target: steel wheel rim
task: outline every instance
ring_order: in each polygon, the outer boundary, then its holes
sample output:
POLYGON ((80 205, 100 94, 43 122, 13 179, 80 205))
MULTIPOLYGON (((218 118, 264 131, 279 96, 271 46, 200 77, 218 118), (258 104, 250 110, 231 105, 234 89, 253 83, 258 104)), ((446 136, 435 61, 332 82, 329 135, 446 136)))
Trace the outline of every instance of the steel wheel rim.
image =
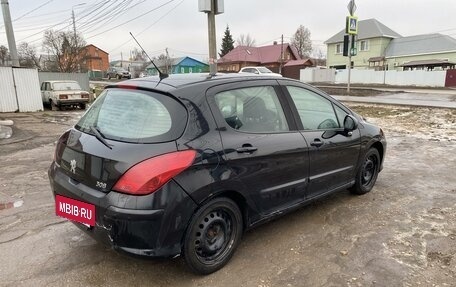
POLYGON ((372 182, 375 176, 376 171, 377 167, 377 159, 375 155, 372 155, 368 156, 363 164, 363 166, 361 176, 361 182, 363 186, 369 186, 372 182))
POLYGON ((235 227, 233 226, 234 218, 234 214, 228 210, 223 208, 219 208, 211 211, 206 214, 198 224, 195 231, 194 238, 194 242, 195 252, 199 260, 204 263, 211 264, 217 260, 227 255, 233 244, 235 233, 235 227))

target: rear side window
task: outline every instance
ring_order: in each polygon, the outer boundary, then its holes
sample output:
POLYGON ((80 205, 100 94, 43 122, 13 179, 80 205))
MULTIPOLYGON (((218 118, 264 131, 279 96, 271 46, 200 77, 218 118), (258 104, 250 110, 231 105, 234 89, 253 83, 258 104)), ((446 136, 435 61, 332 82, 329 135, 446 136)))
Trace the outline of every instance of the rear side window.
POLYGON ((255 87, 244 88, 226 91, 215 95, 215 100, 218 108, 225 120, 227 124, 236 130, 247 132, 259 133, 268 132, 283 132, 289 130, 285 115, 277 95, 273 87, 269 86, 255 87))
POLYGON ((108 139, 134 143, 151 143, 171 141, 177 139, 184 131, 187 120, 187 111, 181 104, 172 98, 162 94, 137 90, 110 89, 104 91, 97 100, 77 124, 76 128, 84 132, 92 134, 91 127, 97 127, 100 132, 108 139))

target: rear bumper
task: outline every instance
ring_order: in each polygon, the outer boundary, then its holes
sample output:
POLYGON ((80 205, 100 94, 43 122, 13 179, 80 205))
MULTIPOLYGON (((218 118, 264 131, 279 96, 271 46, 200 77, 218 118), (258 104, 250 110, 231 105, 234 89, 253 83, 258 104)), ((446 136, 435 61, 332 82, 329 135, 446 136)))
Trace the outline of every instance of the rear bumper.
POLYGON ((57 104, 60 105, 70 105, 75 104, 88 103, 89 101, 89 99, 69 99, 67 100, 57 100, 57 104))
POLYGON ((78 227, 96 240, 110 246, 114 249, 137 255, 156 257, 171 257, 180 254, 182 239, 191 216, 196 208, 196 204, 188 196, 175 182, 171 181, 155 193, 144 196, 135 196, 118 193, 113 191, 106 193, 93 189, 81 183, 77 183, 60 170, 54 162, 49 169, 49 177, 54 196, 58 194, 70 198, 95 205, 95 226, 89 227, 79 223, 72 222, 78 227))

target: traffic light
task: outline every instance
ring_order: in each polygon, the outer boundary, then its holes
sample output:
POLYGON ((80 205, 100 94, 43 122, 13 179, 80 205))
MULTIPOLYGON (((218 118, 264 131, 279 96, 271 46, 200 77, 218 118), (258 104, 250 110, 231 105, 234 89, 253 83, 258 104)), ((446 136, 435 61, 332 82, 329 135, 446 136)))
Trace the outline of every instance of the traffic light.
POLYGON ((349 54, 349 37, 351 36, 347 35, 344 35, 343 52, 343 56, 348 56, 349 54))

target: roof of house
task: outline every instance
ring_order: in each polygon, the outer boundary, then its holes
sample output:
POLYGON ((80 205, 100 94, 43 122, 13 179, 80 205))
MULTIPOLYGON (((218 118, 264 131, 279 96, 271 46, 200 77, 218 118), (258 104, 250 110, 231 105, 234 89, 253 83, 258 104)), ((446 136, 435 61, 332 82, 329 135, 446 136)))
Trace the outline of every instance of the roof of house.
POLYGON ((287 62, 284 66, 284 67, 295 66, 313 66, 314 64, 312 60, 310 59, 302 59, 298 60, 291 60, 287 62))
POLYGON ((445 52, 456 51, 456 39, 446 35, 436 33, 434 34, 428 34, 405 37, 394 39, 392 40, 385 51, 385 57, 393 57, 413 55, 424 54, 431 54, 445 52))
POLYGON ((89 44, 84 47, 92 46, 101 51, 109 55, 109 53, 92 44, 89 44))
POLYGON ((400 66, 404 67, 408 67, 423 66, 446 66, 451 65, 449 66, 456 65, 456 63, 450 62, 448 60, 444 60, 430 59, 431 60, 426 60, 410 61, 400 66))
MULTIPOLYGON (((168 60, 164 59, 160 59, 154 60, 155 65, 160 68, 163 67, 164 67, 167 65, 176 66, 186 59, 191 59, 191 60, 207 66, 207 64, 187 56, 185 57, 171 58, 168 60)), ((151 69, 155 68, 153 64, 152 63, 145 68, 147 69, 151 69)))
MULTIPOLYGON (((253 62, 262 64, 279 62, 282 51, 282 44, 274 44, 272 45, 258 47, 238 46, 236 47, 218 61, 219 63, 230 62, 253 62)), ((283 49, 284 51, 289 48, 296 59, 301 59, 296 49, 288 43, 283 43, 283 49)))
MULTIPOLYGON (((389 38, 398 38, 402 36, 397 33, 382 23, 375 19, 368 19, 364 20, 358 22, 358 34, 357 38, 360 40, 365 39, 382 37, 389 38)), ((338 33, 333 36, 326 41, 325 40, 325 44, 331 44, 343 42, 343 38, 345 34, 345 28, 338 33)))

